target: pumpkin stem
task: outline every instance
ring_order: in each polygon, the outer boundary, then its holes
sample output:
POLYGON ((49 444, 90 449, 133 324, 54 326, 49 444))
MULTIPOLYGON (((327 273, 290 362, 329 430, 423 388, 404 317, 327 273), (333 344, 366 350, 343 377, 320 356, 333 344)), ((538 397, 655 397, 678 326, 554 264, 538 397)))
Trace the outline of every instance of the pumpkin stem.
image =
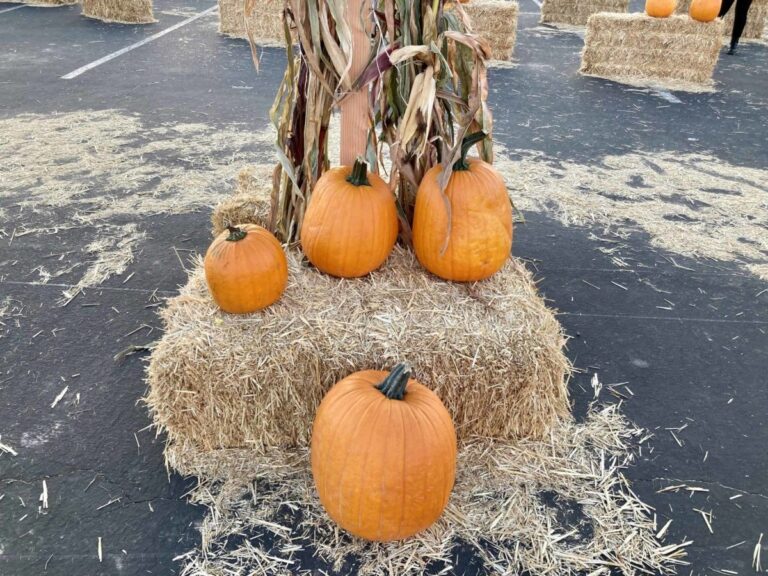
POLYGON ((384 394, 388 399, 399 400, 403 399, 408 382, 412 373, 410 365, 406 363, 400 363, 390 373, 376 388, 384 394))
POLYGON ((227 229, 230 233, 226 240, 232 242, 236 242, 245 239, 247 235, 246 231, 240 228, 234 226, 228 225, 227 229))
POLYGON ((367 164, 362 156, 358 156, 353 166, 352 173, 348 176, 347 181, 355 186, 370 186, 367 174, 367 164))
POLYGON ((466 157, 468 152, 473 146, 487 137, 486 133, 482 131, 479 131, 466 136, 463 140, 461 148, 461 154, 458 160, 454 163, 453 170, 456 171, 462 171, 469 170, 469 165, 466 157))

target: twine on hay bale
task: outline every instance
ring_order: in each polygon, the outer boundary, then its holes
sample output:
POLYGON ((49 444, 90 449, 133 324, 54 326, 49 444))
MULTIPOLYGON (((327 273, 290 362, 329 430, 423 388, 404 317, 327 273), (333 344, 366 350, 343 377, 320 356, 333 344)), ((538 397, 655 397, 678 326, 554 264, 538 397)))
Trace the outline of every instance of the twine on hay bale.
POLYGON ((330 386, 356 370, 390 368, 399 361, 407 360, 415 367, 415 376, 438 394, 453 416, 460 440, 475 436, 502 438, 540 437, 570 411, 565 380, 569 365, 563 353, 564 337, 560 326, 539 295, 530 273, 514 258, 494 278, 474 285, 451 284, 434 278, 422 269, 411 252, 398 247, 383 268, 362 279, 351 281, 329 277, 304 264, 298 251, 288 249, 289 285, 280 301, 262 313, 237 316, 222 313, 210 299, 201 265, 193 271, 189 282, 162 312, 166 333, 155 349, 148 369, 149 391, 146 401, 158 426, 167 431, 170 442, 188 442, 203 451, 243 447, 264 451, 277 447, 307 446, 316 408, 330 386))
POLYGON ((684 16, 674 16, 667 18, 653 18, 643 14, 614 14, 602 13, 591 16, 588 22, 580 72, 586 75, 601 77, 632 84, 662 86, 674 89, 695 91, 711 87, 713 72, 719 56, 723 23, 719 19, 709 23, 701 23, 684 16))
POLYGON ((110 23, 133 24, 147 24, 157 22, 154 17, 152 0, 82 0, 82 15, 86 17, 110 23))
MULTIPOLYGON (((266 45, 282 46, 286 43, 282 18, 283 6, 283 0, 261 0, 255 3, 253 14, 249 18, 248 25, 253 33, 257 44, 266 45)), ((236 38, 247 39, 246 24, 244 10, 244 0, 218 0, 219 10, 219 33, 236 38)))
MULTIPOLYGON (((768 23, 768 0, 753 0, 748 13, 746 25, 742 34, 741 40, 759 40, 763 38, 765 28, 768 23)), ((733 28, 735 12, 735 7, 732 7, 723 19, 724 23, 723 35, 729 38, 733 28)), ((676 10, 678 14, 688 14, 690 8, 691 0, 678 0, 677 6, 676 10)))
POLYGON ((588 20, 591 15, 602 12, 619 13, 627 13, 629 6, 629 0, 543 0, 541 8, 541 23, 564 24, 582 26, 586 25, 588 20))
POLYGON ((473 32, 487 40, 491 48, 493 60, 509 61, 513 54, 516 40, 519 6, 517 2, 504 0, 475 0, 462 6, 471 21, 473 32))
POLYGON ((329 520, 318 500, 309 469, 307 449, 276 450, 264 456, 243 448, 201 453, 188 446, 170 446, 167 453, 170 464, 202 479, 191 495, 192 501, 210 508, 201 528, 203 546, 184 555, 181 575, 237 573, 280 575, 304 572, 303 559, 312 558, 312 567, 328 573, 398 576, 450 572, 459 545, 464 556, 474 556, 486 574, 556 574, 560 576, 591 574, 673 573, 675 565, 684 564, 685 548, 690 542, 664 544, 655 536, 660 530, 652 510, 635 496, 621 470, 634 460, 634 449, 649 437, 626 421, 616 406, 592 405, 583 424, 567 419, 555 424, 546 439, 507 443, 480 438, 466 443, 459 450, 456 483, 444 515, 432 527, 402 542, 368 543, 348 535, 329 520))

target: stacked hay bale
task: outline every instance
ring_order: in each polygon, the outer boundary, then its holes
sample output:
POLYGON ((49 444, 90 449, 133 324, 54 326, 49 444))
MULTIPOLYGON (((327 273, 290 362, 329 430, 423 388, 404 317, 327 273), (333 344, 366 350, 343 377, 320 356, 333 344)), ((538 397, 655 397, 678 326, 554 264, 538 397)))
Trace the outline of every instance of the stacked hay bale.
POLYGON ((156 22, 154 17, 152 0, 82 0, 82 14, 86 17, 106 22, 129 24, 147 24, 156 22))
MULTIPOLYGON (((255 4, 253 12, 248 19, 248 26, 258 44, 267 44, 284 45, 284 29, 282 20, 283 0, 261 0, 255 4)), ((218 0, 220 21, 219 30, 221 34, 237 38, 247 39, 247 31, 243 0, 218 0)))
POLYGON ((586 25, 590 16, 596 13, 602 12, 627 13, 629 5, 629 0, 544 0, 541 7, 541 23, 566 24, 582 26, 586 25))
MULTIPOLYGON (((765 29, 768 24, 768 0, 753 0, 749 11, 746 25, 741 38, 743 40, 759 40, 763 38, 765 29)), ((730 37, 734 22, 735 9, 733 6, 723 19, 725 24, 723 32, 725 36, 730 37)), ((691 2, 691 0, 679 0, 676 9, 679 14, 688 14, 691 2)))
POLYGON ((229 226, 233 226, 245 223, 266 223, 269 217, 270 211, 271 193, 270 184, 273 170, 269 166, 261 165, 244 167, 238 175, 237 187, 234 195, 226 199, 217 206, 212 215, 213 236, 217 236, 229 226))
POLYGON ((473 31, 488 41, 491 47, 493 60, 506 61, 511 59, 515 47, 519 6, 517 2, 502 0, 476 0, 462 6, 471 20, 473 31))
POLYGON ((676 89, 693 90, 711 85, 713 72, 720 52, 723 22, 719 20, 708 23, 697 22, 686 16, 675 16, 668 18, 654 18, 641 14, 614 14, 602 13, 591 16, 588 22, 580 72, 586 75, 601 77, 634 84, 647 85, 661 85, 676 89))

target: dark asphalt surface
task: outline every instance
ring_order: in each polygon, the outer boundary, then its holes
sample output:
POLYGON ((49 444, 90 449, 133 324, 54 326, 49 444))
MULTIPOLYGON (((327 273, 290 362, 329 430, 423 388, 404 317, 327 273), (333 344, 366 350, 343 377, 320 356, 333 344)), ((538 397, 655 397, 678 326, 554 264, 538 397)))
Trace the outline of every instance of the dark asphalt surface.
MULTIPOLYGON (((8 241, 15 222, 0 222, 0 301, 22 302, 23 310, 0 326, 0 436, 20 454, 0 456, 0 576, 127 574, 176 574, 174 558, 196 545, 202 512, 182 498, 193 482, 165 472, 161 445, 139 400, 144 393, 143 362, 138 354, 117 365, 111 358, 130 344, 145 344, 160 332, 153 295, 171 296, 186 277, 173 246, 204 252, 209 240, 207 211, 138 219, 139 228, 149 233, 127 271, 61 308, 59 300, 67 275, 46 286, 29 281, 29 270, 54 252, 81 247, 90 241, 75 230, 50 236, 34 234, 8 241), (44 478, 49 490, 49 513, 38 515, 38 500, 44 478), (50 404, 66 384, 72 393, 53 409, 50 404), (97 559, 97 538, 102 538, 104 562, 97 559), (133 272, 129 289, 122 280, 133 272)), ((686 574, 751 574, 752 551, 760 533, 768 533, 768 291, 768 285, 730 262, 699 261, 659 252, 641 233, 633 234, 623 255, 631 266, 618 269, 590 238, 588 228, 567 228, 541 214, 530 213, 516 232, 516 252, 536 269, 541 287, 571 337, 568 354, 580 370, 571 383, 575 413, 582 414, 592 392, 588 381, 596 371, 604 383, 628 382, 633 393, 623 409, 635 423, 656 432, 653 447, 628 473, 638 494, 657 509, 661 526, 670 518, 669 540, 693 539, 686 574), (677 482, 709 489, 693 497, 656 491, 677 482), (673 293, 677 311, 659 310, 661 295, 648 285, 673 293), (694 508, 714 511, 713 535, 694 508), (679 445, 667 429, 684 426, 679 445)), ((156 0, 159 23, 144 27, 106 25, 80 18, 78 8, 2 10, 16 6, 0 2, 0 119, 21 114, 113 109, 139 113, 147 126, 165 122, 244 123, 256 130, 262 128, 285 62, 281 50, 265 49, 259 77, 253 71, 246 43, 217 36, 213 14, 68 82, 59 77, 184 19, 183 15, 162 13, 186 7, 197 13, 213 5, 211 0, 156 0)), ((512 149, 529 149, 589 165, 605 155, 635 150, 709 153, 735 165, 768 168, 768 45, 746 44, 737 58, 722 57, 716 73, 718 93, 664 95, 577 76, 580 37, 538 29, 535 3, 523 0, 515 68, 491 71, 491 103, 496 111, 496 138, 512 149)), ((763 564, 768 564, 768 538, 764 538, 763 564)), ((0 207, 9 207, 0 186, 0 207)))

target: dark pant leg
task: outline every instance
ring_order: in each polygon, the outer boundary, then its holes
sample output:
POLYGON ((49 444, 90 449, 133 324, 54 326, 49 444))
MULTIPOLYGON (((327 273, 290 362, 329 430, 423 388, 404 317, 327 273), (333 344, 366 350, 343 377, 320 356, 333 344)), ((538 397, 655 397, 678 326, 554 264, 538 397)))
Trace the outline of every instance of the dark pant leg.
POLYGON ((747 19, 747 15, 753 0, 736 0, 734 24, 732 34, 731 43, 731 47, 735 47, 737 45, 745 27, 747 19))
POLYGON ((730 9, 734 2, 734 0, 723 0, 721 6, 720 12, 719 13, 719 17, 722 18, 730 9))

